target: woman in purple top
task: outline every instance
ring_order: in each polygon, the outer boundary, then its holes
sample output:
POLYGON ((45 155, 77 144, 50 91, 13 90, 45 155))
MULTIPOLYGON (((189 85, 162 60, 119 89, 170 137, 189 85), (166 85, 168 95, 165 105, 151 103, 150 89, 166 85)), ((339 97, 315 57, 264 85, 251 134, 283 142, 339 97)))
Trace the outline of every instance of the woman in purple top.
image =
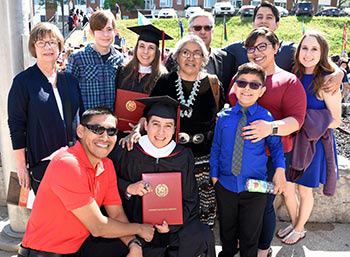
MULTIPOLYGON (((325 91, 322 87, 324 83, 326 75, 333 72, 334 70, 328 57, 329 47, 325 38, 320 32, 314 31, 304 34, 297 49, 296 54, 294 71, 302 82, 307 95, 307 110, 314 109, 319 110, 328 109, 332 115, 332 120, 328 126, 330 129, 338 127, 341 121, 341 93, 339 89, 333 94, 325 91)), ((326 184, 326 160, 325 149, 323 144, 320 139, 316 144, 316 149, 315 154, 311 163, 305 170, 301 178, 296 181, 297 186, 299 190, 300 200, 299 205, 296 199, 296 187, 295 183, 288 182, 284 195, 287 207, 292 223, 292 224, 278 231, 277 235, 282 238, 282 242, 286 244, 295 244, 301 239, 305 237, 305 232, 304 227, 310 216, 314 202, 312 188, 318 188, 320 184, 326 184)), ((334 145, 335 155, 334 157, 336 162, 336 150, 334 145)))

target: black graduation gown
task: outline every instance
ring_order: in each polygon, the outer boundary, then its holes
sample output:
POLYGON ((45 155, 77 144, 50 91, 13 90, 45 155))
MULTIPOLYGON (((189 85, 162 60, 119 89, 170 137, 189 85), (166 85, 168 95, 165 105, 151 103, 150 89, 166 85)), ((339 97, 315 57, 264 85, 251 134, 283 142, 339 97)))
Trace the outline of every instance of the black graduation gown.
POLYGON ((125 212, 130 222, 142 223, 142 197, 138 196, 132 196, 128 201, 125 193, 128 186, 141 180, 142 173, 169 172, 181 172, 182 178, 183 218, 183 225, 169 225, 170 232, 165 234, 160 234, 156 232, 151 244, 146 245, 144 249, 144 256, 163 256, 166 250, 172 249, 166 246, 176 245, 175 256, 180 253, 184 256, 197 256, 207 248, 206 235, 206 231, 199 222, 198 213, 198 189, 196 183, 194 172, 194 158, 190 149, 177 145, 171 154, 167 157, 157 159, 145 153, 139 144, 135 144, 133 150, 129 151, 118 146, 114 160, 115 169, 117 173, 119 193, 122 199, 125 212), (195 245, 190 246, 188 242, 195 243, 195 245), (180 244, 187 245, 181 248, 180 244), (195 234, 195 239, 192 238, 195 234))

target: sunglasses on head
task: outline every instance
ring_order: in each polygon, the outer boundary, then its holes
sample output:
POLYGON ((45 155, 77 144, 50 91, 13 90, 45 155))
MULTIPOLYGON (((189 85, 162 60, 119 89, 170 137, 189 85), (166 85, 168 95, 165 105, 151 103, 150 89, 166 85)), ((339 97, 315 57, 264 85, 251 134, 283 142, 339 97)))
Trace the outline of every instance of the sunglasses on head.
POLYGON ((198 32, 202 30, 203 27, 205 31, 211 31, 213 27, 214 26, 208 25, 203 26, 199 25, 195 25, 194 24, 193 29, 198 32))
POLYGON ((258 90, 259 88, 263 86, 263 84, 258 82, 249 82, 241 80, 236 80, 235 82, 238 87, 241 88, 246 88, 249 84, 250 89, 254 90, 258 90))
POLYGON ((98 135, 102 135, 106 130, 108 136, 115 136, 118 131, 118 129, 114 127, 106 128, 100 125, 96 124, 80 124, 85 127, 91 131, 95 134, 98 135))

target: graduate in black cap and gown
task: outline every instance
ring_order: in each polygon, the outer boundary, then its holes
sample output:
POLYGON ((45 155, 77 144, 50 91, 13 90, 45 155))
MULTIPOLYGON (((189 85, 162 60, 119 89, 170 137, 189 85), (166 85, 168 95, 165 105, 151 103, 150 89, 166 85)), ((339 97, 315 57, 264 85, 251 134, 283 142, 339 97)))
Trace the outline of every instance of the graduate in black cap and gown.
MULTIPOLYGON (((114 163, 117 174, 119 191, 122 199, 125 212, 130 222, 142 223, 142 197, 153 190, 150 186, 146 186, 148 182, 142 180, 142 173, 181 172, 182 188, 183 220, 183 225, 168 225, 166 221, 162 224, 156 225, 157 231, 152 242, 146 244, 143 241, 143 257, 151 256, 156 257, 166 256, 197 257, 204 252, 209 256, 215 256, 214 245, 208 246, 208 242, 212 242, 211 234, 208 227, 200 223, 198 213, 198 189, 196 183, 194 171, 194 158, 191 150, 182 146, 177 144, 174 140, 175 130, 180 125, 176 123, 179 103, 175 100, 167 96, 161 96, 159 97, 151 97, 137 100, 147 105, 146 113, 146 120, 144 126, 147 134, 141 137, 130 152, 119 145, 115 156, 113 156, 114 163)), ((183 104, 180 109, 188 109, 183 104)))
MULTIPOLYGON (((129 94, 124 90, 145 94, 138 97, 147 97, 151 92, 160 75, 167 72, 165 68, 161 63, 161 52, 159 48, 159 41, 168 40, 173 38, 168 35, 151 24, 149 25, 144 25, 131 27, 127 28, 139 35, 137 43, 134 49, 134 54, 129 63, 119 69, 115 82, 117 91, 115 111, 120 122, 118 128, 120 131, 131 130, 132 128, 128 124, 132 122, 134 126, 138 122, 142 115, 142 111, 140 112, 138 117, 130 117, 135 113, 133 106, 139 107, 140 105, 126 101, 133 98, 133 94, 129 94)), ((122 134, 118 133, 119 139, 125 136, 127 134, 122 134)))

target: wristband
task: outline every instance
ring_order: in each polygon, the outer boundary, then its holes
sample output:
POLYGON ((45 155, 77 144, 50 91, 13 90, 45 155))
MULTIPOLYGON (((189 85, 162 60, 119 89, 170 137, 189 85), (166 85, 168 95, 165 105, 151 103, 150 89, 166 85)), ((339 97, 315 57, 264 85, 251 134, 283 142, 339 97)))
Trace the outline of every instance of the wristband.
POLYGON ((127 246, 128 246, 129 249, 131 245, 131 244, 135 243, 141 247, 142 249, 142 244, 140 240, 137 238, 133 238, 135 239, 130 240, 127 246))

